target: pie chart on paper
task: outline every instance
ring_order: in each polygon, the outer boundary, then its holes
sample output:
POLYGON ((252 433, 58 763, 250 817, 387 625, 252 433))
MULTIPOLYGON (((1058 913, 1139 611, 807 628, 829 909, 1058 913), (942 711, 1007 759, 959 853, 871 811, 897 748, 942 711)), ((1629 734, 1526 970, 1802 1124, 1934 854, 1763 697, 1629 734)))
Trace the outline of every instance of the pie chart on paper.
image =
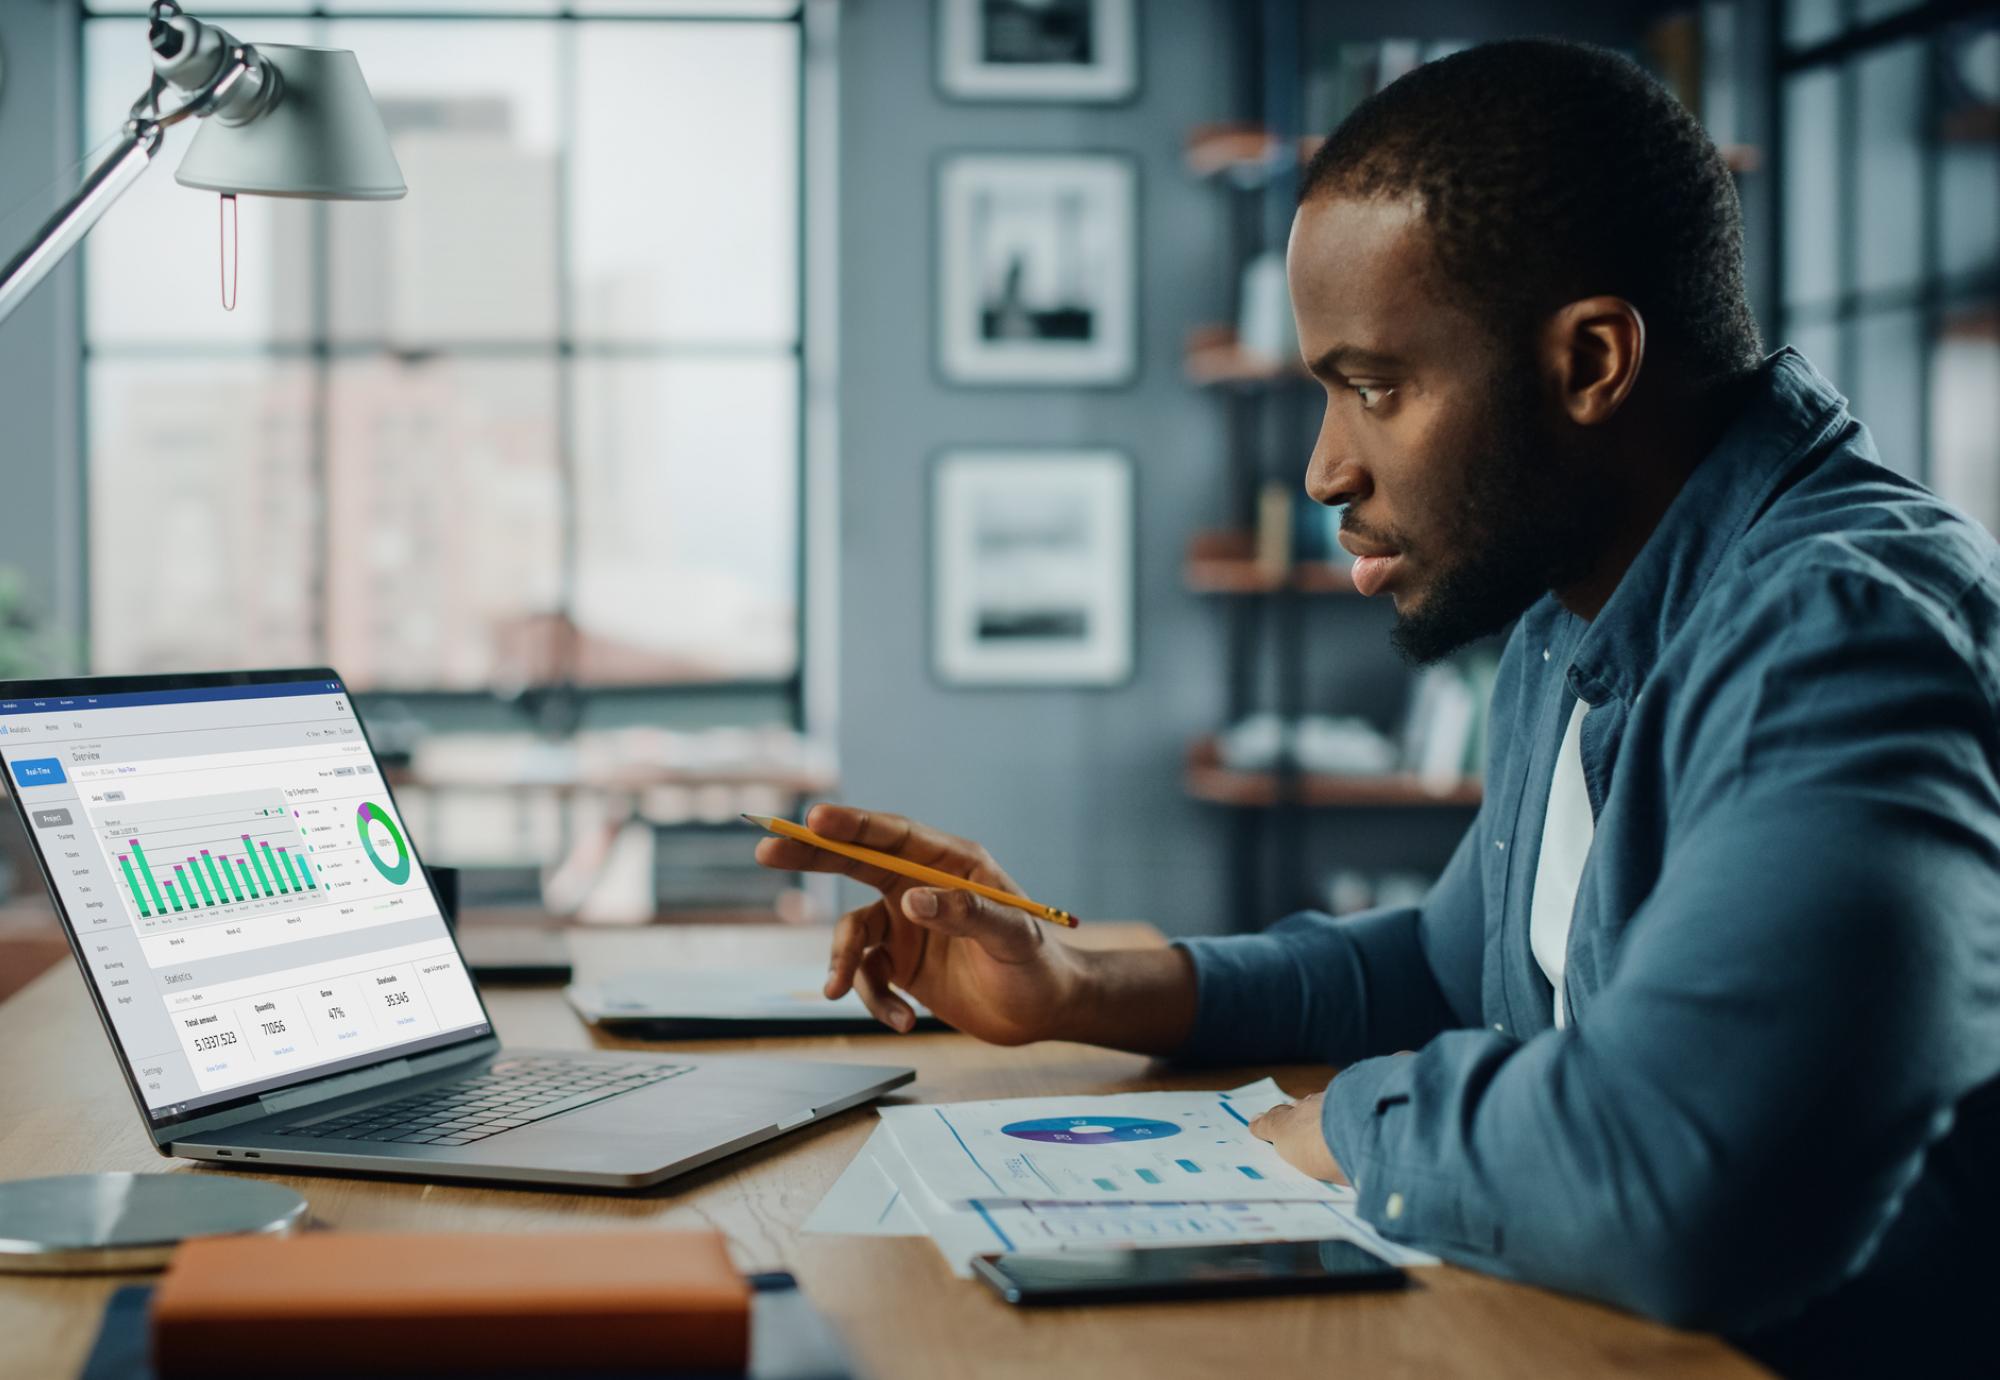
POLYGON ((1180 1134, 1182 1127, 1170 1121, 1124 1116, 1070 1116, 1032 1119, 1010 1123, 1001 1127, 1002 1134, 1016 1139, 1051 1144, 1102 1145, 1155 1140, 1180 1134))

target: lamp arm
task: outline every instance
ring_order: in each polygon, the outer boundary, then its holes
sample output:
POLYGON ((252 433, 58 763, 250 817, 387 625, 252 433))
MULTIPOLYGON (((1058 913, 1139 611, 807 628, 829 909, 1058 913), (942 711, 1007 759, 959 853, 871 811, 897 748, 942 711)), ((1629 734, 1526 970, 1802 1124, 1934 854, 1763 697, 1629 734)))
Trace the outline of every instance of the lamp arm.
POLYGON ((164 131, 155 123, 134 121, 112 152, 85 178, 79 190, 42 225, 28 244, 0 270, 0 322, 4 322, 25 298, 80 241, 148 166, 160 146, 164 131))
POLYGON ((181 104, 162 113, 159 98, 171 83, 156 74, 146 93, 136 101, 118 144, 85 178, 78 190, 46 220, 26 246, 0 269, 0 322, 4 322, 23 300, 84 237, 146 169, 162 145, 165 129, 182 121, 219 112, 222 119, 251 119, 276 101, 281 87, 275 67, 259 57, 254 48, 213 30, 226 44, 211 76, 181 104))

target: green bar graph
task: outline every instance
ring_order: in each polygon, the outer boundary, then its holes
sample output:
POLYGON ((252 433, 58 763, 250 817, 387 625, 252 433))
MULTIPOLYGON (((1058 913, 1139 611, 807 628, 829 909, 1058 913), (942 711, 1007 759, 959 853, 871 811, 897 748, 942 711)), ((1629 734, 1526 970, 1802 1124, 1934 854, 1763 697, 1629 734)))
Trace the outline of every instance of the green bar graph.
POLYGON ((308 865, 304 855, 296 855, 293 859, 306 887, 310 889, 316 889, 316 880, 308 865))
POLYGON ((119 860, 127 882, 142 917, 150 917, 152 912, 145 895, 141 890, 129 857, 121 854, 119 860))
POLYGON ((132 855, 136 861, 137 869, 146 882, 151 894, 154 909, 164 915, 167 910, 160 887, 155 879, 142 847, 135 837, 132 841, 132 855))
POLYGON ((217 893, 211 891, 207 880, 197 859, 191 856, 188 860, 189 869, 192 873, 200 890, 204 904, 212 906, 217 903, 217 893))
POLYGON ((286 849, 280 847, 277 851, 278 858, 283 865, 285 874, 290 880, 292 890, 300 892, 304 889, 294 865, 294 861, 286 849))
POLYGON ((173 884, 169 882, 164 885, 165 895, 174 912, 182 912, 184 908, 174 890, 173 884))
POLYGON ((255 881, 248 866, 243 860, 239 859, 235 864, 242 877, 243 885, 253 899, 257 897, 258 893, 255 881))
POLYGON ((265 872, 263 860, 259 858, 257 850, 247 832, 241 838, 265 897, 275 895, 276 891, 271 878, 265 872))
POLYGON ((285 879, 278 866, 270 844, 266 842, 259 845, 263 854, 263 860, 275 880, 279 891, 288 894, 294 888, 287 886, 285 879))
POLYGON ((192 911, 200 908, 195 896, 194 888, 188 881, 180 865, 174 865, 172 869, 181 899, 188 910, 192 911))
POLYGON ((234 878, 228 875, 226 862, 219 868, 208 851, 204 849, 201 853, 201 859, 214 883, 217 897, 225 897, 233 891, 235 900, 240 902, 243 898, 234 878))

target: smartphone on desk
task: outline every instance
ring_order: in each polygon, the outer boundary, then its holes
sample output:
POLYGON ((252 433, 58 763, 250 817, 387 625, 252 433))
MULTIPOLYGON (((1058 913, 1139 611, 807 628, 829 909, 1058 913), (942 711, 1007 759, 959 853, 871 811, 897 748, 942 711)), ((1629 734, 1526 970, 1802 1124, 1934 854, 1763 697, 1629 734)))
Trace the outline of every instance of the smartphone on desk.
POLYGON ((981 1256, 972 1261, 975 1273, 1011 1304, 1026 1305, 1184 1299, 1291 1293, 1396 1289, 1408 1284, 1405 1271, 1349 1240, 1321 1240, 1064 1252, 1058 1254, 981 1256))

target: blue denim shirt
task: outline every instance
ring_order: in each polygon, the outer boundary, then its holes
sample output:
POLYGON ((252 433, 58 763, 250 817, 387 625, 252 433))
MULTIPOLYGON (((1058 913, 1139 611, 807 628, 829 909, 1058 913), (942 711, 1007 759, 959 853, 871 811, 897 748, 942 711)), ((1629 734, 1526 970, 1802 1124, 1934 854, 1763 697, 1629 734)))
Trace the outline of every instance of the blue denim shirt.
POLYGON ((1752 399, 1691 477, 1599 616, 1586 623, 1545 597, 1509 637, 1495 691, 1483 807, 1423 904, 1347 916, 1295 915, 1262 935, 1186 941, 1199 981, 1199 1016, 1185 1057, 1231 1063, 1311 1059, 1345 1065, 1324 1099, 1324 1132, 1382 1233, 1474 1267, 1610 1302, 1666 1320, 1765 1339, 1781 1360, 1833 1339, 1851 1361, 1881 1324, 1842 1316, 1873 1307, 1900 1329, 1973 1278, 2000 1289, 2000 1007, 2000 548, 1982 528, 1878 462, 1868 433, 1803 357, 1787 349, 1765 361, 1752 399), (1558 744, 1577 697, 1589 702, 1580 748, 1596 832, 1578 892, 1564 978, 1570 1025, 1553 1028, 1552 993, 1529 946, 1533 875, 1558 744))

